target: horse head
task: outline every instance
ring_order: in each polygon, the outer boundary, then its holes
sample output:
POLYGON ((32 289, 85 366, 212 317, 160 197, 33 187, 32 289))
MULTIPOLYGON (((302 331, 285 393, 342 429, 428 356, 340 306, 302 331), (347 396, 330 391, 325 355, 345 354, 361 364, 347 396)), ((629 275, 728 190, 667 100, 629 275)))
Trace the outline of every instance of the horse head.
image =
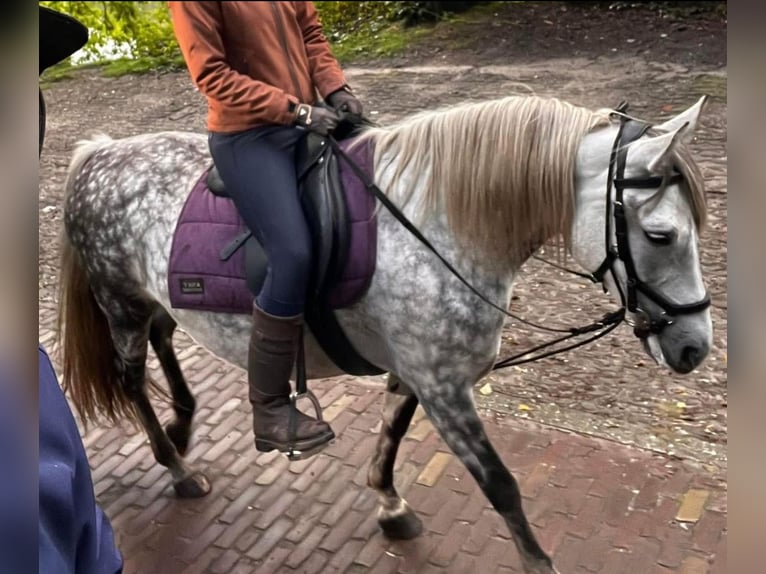
POLYGON ((690 108, 665 122, 654 126, 617 114, 619 121, 594 130, 584 137, 578 150, 576 170, 576 202, 571 241, 573 257, 603 281, 605 288, 626 306, 628 320, 649 355, 658 363, 680 374, 689 373, 701 364, 709 353, 712 343, 712 323, 707 292, 702 275, 699 257, 698 234, 704 225, 706 212, 702 177, 687 148, 694 135, 706 98, 702 98, 690 108))

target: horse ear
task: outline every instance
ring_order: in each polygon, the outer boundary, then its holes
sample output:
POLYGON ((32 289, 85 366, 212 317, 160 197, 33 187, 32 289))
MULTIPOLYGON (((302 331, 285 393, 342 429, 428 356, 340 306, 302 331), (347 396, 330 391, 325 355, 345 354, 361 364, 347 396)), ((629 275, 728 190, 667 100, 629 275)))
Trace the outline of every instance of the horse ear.
POLYGON ((657 130, 665 132, 673 132, 683 125, 688 123, 689 127, 685 134, 682 141, 686 144, 691 140, 697 127, 699 118, 708 100, 708 95, 703 95, 695 104, 683 112, 661 124, 654 126, 657 130))
POLYGON ((672 158, 672 154, 674 147, 689 133, 689 123, 684 123, 669 133, 646 139, 641 139, 630 145, 628 149, 632 160, 642 165, 646 165, 649 173, 662 173, 666 167, 668 167, 672 158))

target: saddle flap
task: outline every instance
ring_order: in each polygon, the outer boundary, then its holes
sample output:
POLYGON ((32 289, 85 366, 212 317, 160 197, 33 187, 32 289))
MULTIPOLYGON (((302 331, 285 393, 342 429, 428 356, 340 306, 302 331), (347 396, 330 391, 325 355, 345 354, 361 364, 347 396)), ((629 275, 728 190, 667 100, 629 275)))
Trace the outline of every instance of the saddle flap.
POLYGON ((319 163, 323 156, 327 154, 330 147, 324 137, 313 132, 308 132, 296 145, 296 150, 295 154, 296 162, 296 172, 299 182, 303 180, 310 171, 319 163))
POLYGON ((315 256, 314 277, 312 283, 314 296, 322 300, 340 272, 339 264, 343 259, 341 255, 348 250, 348 230, 345 198, 339 175, 337 159, 331 148, 323 138, 309 134, 304 140, 306 144, 300 146, 298 164, 301 200, 312 236, 315 256))

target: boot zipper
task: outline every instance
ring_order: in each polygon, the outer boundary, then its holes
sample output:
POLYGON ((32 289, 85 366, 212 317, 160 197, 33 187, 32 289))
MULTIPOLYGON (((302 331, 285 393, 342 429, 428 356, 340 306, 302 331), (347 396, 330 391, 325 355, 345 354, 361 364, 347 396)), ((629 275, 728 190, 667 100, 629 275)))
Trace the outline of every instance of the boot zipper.
POLYGON ((290 61, 290 55, 288 49, 282 16, 276 4, 273 0, 270 4, 274 15, 285 56, 286 62, 294 88, 295 94, 302 102, 309 104, 311 103, 303 99, 303 95, 300 90, 298 81, 290 61))

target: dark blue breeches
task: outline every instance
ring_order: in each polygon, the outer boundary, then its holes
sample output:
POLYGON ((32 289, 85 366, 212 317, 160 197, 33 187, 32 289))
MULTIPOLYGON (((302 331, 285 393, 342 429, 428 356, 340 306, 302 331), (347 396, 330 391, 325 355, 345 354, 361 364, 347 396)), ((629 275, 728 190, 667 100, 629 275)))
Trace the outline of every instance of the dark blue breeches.
POLYGON ((235 134, 210 133, 209 138, 210 151, 227 190, 245 223, 263 246, 269 260, 269 269, 262 289, 256 298, 257 305, 269 314, 286 317, 303 313, 312 263, 312 245, 310 231, 300 202, 295 163, 295 147, 304 132, 292 127, 266 126, 235 134))

